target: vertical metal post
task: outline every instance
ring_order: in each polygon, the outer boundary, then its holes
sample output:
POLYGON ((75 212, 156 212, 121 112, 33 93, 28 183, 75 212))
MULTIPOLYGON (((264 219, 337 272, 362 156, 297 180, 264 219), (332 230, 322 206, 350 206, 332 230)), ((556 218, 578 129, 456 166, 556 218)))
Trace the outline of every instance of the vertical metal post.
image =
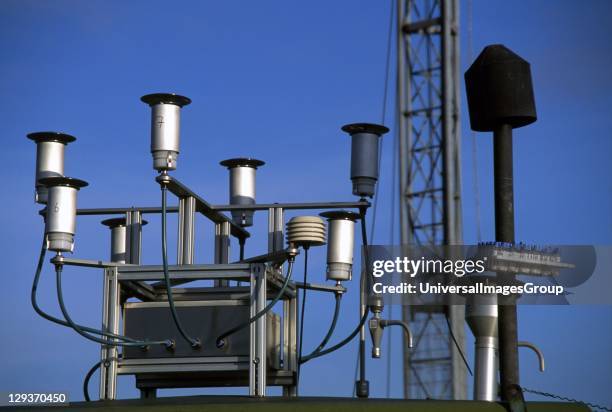
POLYGON ((194 245, 195 201, 194 197, 187 196, 179 199, 179 206, 177 248, 177 265, 193 264, 194 258, 194 245))
MULTIPOLYGON (((117 267, 105 269, 105 280, 104 293, 105 297, 103 306, 108 309, 106 319, 103 314, 103 321, 106 321, 105 330, 112 333, 119 334, 120 299, 119 301, 120 289, 117 276, 117 267)), ((116 346, 109 346, 103 349, 101 372, 100 394, 100 399, 112 400, 116 398, 117 364, 118 350, 116 346)))
POLYGON ((134 210, 126 213, 126 263, 135 264, 140 264, 141 260, 142 227, 142 215, 140 211, 134 210))
POLYGON ((284 369, 292 372, 294 384, 285 386, 283 388, 283 396, 297 396, 297 387, 295 384, 297 377, 297 369, 298 365, 297 352, 297 324, 298 302, 298 295, 296 292, 295 296, 283 301, 284 312, 283 327, 284 332, 283 337, 285 349, 284 358, 284 369))
MULTIPOLYGON (((292 371, 294 384, 283 386, 283 396, 297 396, 297 385, 295 385, 297 378, 298 359, 297 358, 297 292, 295 297, 283 300, 283 354, 284 370, 292 371)), ((274 252, 284 249, 284 210, 281 208, 270 208, 268 211, 268 252, 274 252)))
MULTIPOLYGON (((108 322, 109 314, 109 273, 110 269, 106 268, 103 273, 103 290, 102 305, 103 309, 102 316, 102 330, 108 332, 110 331, 108 322)), ((99 394, 99 398, 102 400, 107 399, 107 382, 108 378, 107 369, 105 363, 109 356, 107 346, 101 346, 101 364, 100 371, 99 394)))
MULTIPOLYGON (((360 328, 359 339, 359 380, 355 382, 356 388, 355 392, 358 397, 363 398, 369 397, 369 382, 366 378, 366 343, 365 324, 360 328)), ((359 319, 363 317, 366 310, 366 305, 365 296, 367 269, 366 270, 367 262, 365 262, 362 266, 360 281, 360 296, 359 319)))
MULTIPOLYGON (((230 222, 224 222, 215 224, 215 249, 214 264, 225 264, 229 263, 230 249, 230 222)), ((225 280, 215 280, 214 283, 215 287, 225 287, 229 286, 229 281, 225 280)))
MULTIPOLYGON (((493 145, 494 155, 495 224, 497 242, 515 243, 513 191, 513 160, 512 127, 508 124, 503 124, 495 128, 493 145)), ((517 316, 515 297, 500 297, 498 332, 499 336, 500 358, 500 379, 502 399, 511 402, 521 396, 519 387, 520 381, 519 374, 517 316)), ((514 274, 501 274, 502 280, 510 280, 514 278, 514 274)))
POLYGON ((270 208, 268 211, 268 252, 273 252, 281 250, 284 248, 284 212, 282 208, 270 208))
MULTIPOLYGON (((261 316, 257 321, 250 323, 250 351, 249 374, 249 393, 251 396, 264 397, 266 394, 266 377, 267 365, 266 342, 266 326, 267 316, 261 316)), ((250 316, 252 317, 265 308, 266 304, 266 300, 267 282, 264 264, 253 264, 251 267, 251 293, 250 316)))

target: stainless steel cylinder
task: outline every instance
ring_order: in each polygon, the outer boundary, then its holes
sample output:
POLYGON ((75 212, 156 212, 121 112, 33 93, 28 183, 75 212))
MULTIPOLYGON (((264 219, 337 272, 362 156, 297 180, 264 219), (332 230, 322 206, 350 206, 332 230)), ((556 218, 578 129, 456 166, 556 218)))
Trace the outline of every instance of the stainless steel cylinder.
MULTIPOLYGON (((221 165, 227 167, 230 173, 230 183, 229 200, 231 205, 248 205, 255 204, 256 192, 256 172, 257 168, 266 164, 263 161, 251 158, 233 158, 220 162, 221 165)), ((247 210, 232 210, 232 218, 234 222, 244 227, 252 226, 253 222, 253 211, 247 210)))
POLYGON ((319 214, 322 217, 327 218, 328 224, 327 268, 326 273, 327 280, 340 281, 346 281, 351 280, 352 274, 355 222, 360 217, 356 213, 345 211, 330 211, 319 214))
POLYGON ((480 295, 478 296, 470 297, 470 302, 466 308, 466 320, 471 330, 475 337, 475 363, 474 386, 474 400, 496 401, 498 396, 498 316, 497 295, 480 295))
POLYGON ((342 127, 343 131, 349 133, 352 139, 351 146, 351 179, 353 183, 353 194, 362 197, 373 197, 378 176, 379 138, 390 130, 386 126, 364 123, 357 123, 355 124, 349 124, 342 127))
POLYGON ((141 100, 150 105, 152 110, 151 123, 151 151, 153 158, 153 168, 158 171, 171 170, 176 169, 180 140, 180 109, 185 106, 191 103, 190 99, 186 97, 174 94, 157 93, 143 96, 141 100))
POLYGON ((101 222, 101 223, 109 228, 111 232, 111 238, 110 261, 120 263, 127 263, 127 241, 126 218, 113 218, 111 219, 107 219, 101 222))
POLYGON ((77 192, 80 188, 87 186, 87 183, 81 180, 67 177, 48 177, 40 180, 41 184, 45 185, 48 190, 48 199, 46 211, 45 232, 46 242, 46 246, 48 250, 59 252, 65 251, 72 252, 74 245, 74 236, 76 228, 77 192))
POLYGON ((56 132, 35 132, 27 135, 28 138, 36 143, 37 147, 36 165, 35 186, 35 200, 37 203, 46 204, 48 196, 46 187, 39 183, 40 178, 62 176, 64 175, 64 156, 65 148, 67 144, 76 140, 76 138, 67 134, 56 132))
MULTIPOLYGON (((131 263, 129 258, 127 228, 128 224, 125 216, 120 218, 113 218, 102 221, 101 223, 109 228, 111 232, 111 238, 110 261, 120 263, 131 263)), ((147 221, 142 220, 142 222, 138 225, 143 226, 147 224, 147 221)))

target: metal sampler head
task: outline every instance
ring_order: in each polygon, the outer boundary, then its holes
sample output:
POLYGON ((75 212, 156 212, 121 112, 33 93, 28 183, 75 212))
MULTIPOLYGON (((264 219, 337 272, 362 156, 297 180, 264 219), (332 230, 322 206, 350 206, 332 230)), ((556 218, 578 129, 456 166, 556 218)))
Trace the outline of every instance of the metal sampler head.
MULTIPOLYGON (((127 219, 123 216, 118 218, 112 218, 104 220, 101 223, 109 228, 111 232, 111 246, 110 259, 112 262, 123 263, 128 263, 127 250, 127 219)), ((144 220, 139 224, 142 226, 146 225, 148 222, 144 220)))
MULTIPOLYGON (((232 158, 220 162, 220 165, 227 167, 230 173, 230 185, 229 196, 230 204, 235 205, 250 205, 255 204, 256 192, 256 171, 258 167, 263 166, 266 162, 253 158, 232 158)), ((253 211, 245 210, 232 210, 231 212, 234 222, 244 227, 252 226, 253 222, 253 211)))
POLYGON ((373 197, 378 176, 379 138, 390 130, 386 127, 381 125, 365 123, 355 123, 346 125, 342 127, 342 131, 349 133, 352 139, 351 148, 351 179, 353 183, 353 194, 362 197, 373 197))
POLYGON ((326 280, 341 281, 351 281, 352 274, 355 221, 359 218, 359 214, 353 212, 340 210, 341 211, 330 211, 321 213, 320 216, 326 218, 328 222, 328 239, 326 280))
POLYGON ((76 140, 76 138, 68 134, 57 132, 46 131, 42 132, 36 132, 28 134, 27 138, 35 142, 37 146, 35 186, 35 202, 46 205, 48 196, 46 187, 39 182, 40 179, 47 177, 55 177, 64 175, 64 154, 66 145, 76 140))
POLYGON ((153 168, 159 172, 171 170, 175 170, 179 152, 180 130, 180 111, 182 107, 190 104, 191 100, 186 97, 170 93, 157 93, 145 95, 141 97, 141 101, 148 104, 152 109, 151 124, 151 152, 153 156, 153 168))
POLYGON ((79 189, 88 185, 88 183, 78 179, 67 177, 49 177, 39 180, 39 183, 45 186, 48 191, 48 200, 46 210, 45 230, 46 248, 53 251, 60 252, 72 252, 74 245, 74 237, 76 226, 77 193, 79 189))

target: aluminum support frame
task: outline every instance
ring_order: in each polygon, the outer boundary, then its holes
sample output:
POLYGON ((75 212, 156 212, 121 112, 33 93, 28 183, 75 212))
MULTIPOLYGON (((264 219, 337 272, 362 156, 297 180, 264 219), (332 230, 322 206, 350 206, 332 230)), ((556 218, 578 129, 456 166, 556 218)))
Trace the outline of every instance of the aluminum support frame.
POLYGON ((188 196, 179 198, 178 226, 177 247, 177 265, 188 265, 193 264, 194 260, 195 219, 196 205, 195 198, 191 196, 188 196))
MULTIPOLYGON (((219 264, 225 264, 229 263, 230 253, 230 226, 228 222, 224 222, 215 224, 215 240, 214 259, 214 263, 219 264)), ((229 282, 224 280, 215 280, 215 287, 229 287, 229 282)))
MULTIPOLYGON (((262 397, 266 396, 267 361, 266 346, 266 317, 262 316, 250 325, 250 356, 249 363, 249 396, 262 397)), ((266 305, 266 297, 267 283, 265 266, 261 264, 257 264, 252 266, 250 283, 251 287, 250 317, 252 317, 263 310, 266 305)))
MULTIPOLYGON (((107 332, 118 334, 121 307, 120 304, 120 285, 118 281, 118 274, 117 267, 112 267, 104 269, 103 301, 103 316, 102 329, 107 332)), ((102 345, 101 350, 100 383, 100 392, 99 396, 101 400, 112 400, 116 399, 117 393, 117 378, 118 350, 116 346, 108 346, 102 345)), ((116 342, 116 339, 111 340, 116 342)))

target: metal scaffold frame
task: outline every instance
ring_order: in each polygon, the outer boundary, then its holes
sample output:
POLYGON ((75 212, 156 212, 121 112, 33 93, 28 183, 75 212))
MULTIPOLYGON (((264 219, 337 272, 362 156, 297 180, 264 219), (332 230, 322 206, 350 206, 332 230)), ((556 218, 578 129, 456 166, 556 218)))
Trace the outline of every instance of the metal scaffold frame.
MULTIPOLYGON (((425 245, 458 244, 462 242, 459 99, 459 63, 458 0, 398 0, 397 63, 397 104, 399 123, 399 172, 401 245, 425 245)), ((445 306, 443 302, 433 302, 426 306, 403 306, 402 318, 410 322, 415 336, 415 347, 412 351, 404 350, 404 397, 409 398, 466 399, 466 368, 448 330, 450 325, 459 345, 464 347, 464 308, 457 306, 445 306)))

